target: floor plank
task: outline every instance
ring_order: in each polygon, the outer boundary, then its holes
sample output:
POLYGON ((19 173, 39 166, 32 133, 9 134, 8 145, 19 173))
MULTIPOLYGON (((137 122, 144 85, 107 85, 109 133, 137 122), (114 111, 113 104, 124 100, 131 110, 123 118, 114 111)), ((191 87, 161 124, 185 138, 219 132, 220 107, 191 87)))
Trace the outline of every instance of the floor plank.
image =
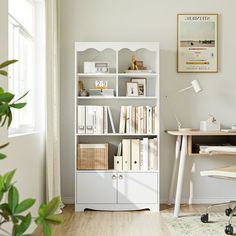
MULTIPOLYGON (((160 213, 155 213, 147 211, 119 212, 112 212, 90 211, 80 212, 75 213, 74 210, 73 205, 68 205, 63 211, 64 222, 63 225, 52 226, 52 232, 54 236, 142 236, 146 235, 151 236, 169 236, 168 230, 162 220, 160 213)), ((191 212, 196 213, 205 208, 205 206, 200 206, 196 205, 192 206, 184 205, 180 209, 186 212, 191 212)), ((173 206, 161 205, 161 211, 166 210, 164 211, 173 212, 173 206)), ((35 236, 42 236, 42 229, 38 228, 35 232, 35 236)))

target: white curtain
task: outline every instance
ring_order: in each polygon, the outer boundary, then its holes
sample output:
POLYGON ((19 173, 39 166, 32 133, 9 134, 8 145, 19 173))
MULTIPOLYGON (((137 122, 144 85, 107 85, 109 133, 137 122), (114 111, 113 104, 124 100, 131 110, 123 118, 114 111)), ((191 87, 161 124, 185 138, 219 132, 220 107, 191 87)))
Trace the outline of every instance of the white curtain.
POLYGON ((46 111, 47 111, 46 120, 46 189, 47 201, 51 200, 54 197, 59 196, 61 197, 60 165, 60 128, 59 124, 60 110, 60 103, 59 94, 60 88, 59 65, 59 50, 58 13, 58 0, 45 0, 46 14, 46 80, 46 87, 47 92, 46 97, 47 106, 46 111))

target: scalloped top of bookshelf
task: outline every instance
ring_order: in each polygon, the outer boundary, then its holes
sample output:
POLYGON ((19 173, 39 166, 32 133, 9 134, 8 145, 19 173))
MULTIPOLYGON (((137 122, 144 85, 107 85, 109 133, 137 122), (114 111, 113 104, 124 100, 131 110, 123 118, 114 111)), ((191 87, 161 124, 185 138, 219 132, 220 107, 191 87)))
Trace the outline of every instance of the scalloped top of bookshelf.
POLYGON ((142 48, 145 49, 152 51, 157 51, 159 48, 159 43, 157 42, 76 42, 75 45, 75 50, 80 52, 84 51, 88 49, 95 49, 99 51, 102 51, 109 48, 115 50, 115 51, 119 51, 123 49, 128 49, 132 51, 136 51, 142 48))

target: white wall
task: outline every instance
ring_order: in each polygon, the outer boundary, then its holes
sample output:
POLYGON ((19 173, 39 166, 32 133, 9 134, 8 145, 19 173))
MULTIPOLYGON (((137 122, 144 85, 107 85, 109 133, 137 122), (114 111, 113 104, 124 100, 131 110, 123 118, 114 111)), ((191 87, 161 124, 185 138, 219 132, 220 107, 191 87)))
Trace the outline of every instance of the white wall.
MULTIPOLYGON (((7 141, 11 144, 5 149, 0 151, 8 155, 7 159, 0 161, 0 173, 3 174, 7 172, 16 168, 17 170, 15 177, 16 183, 20 193, 20 199, 29 198, 35 198, 37 202, 34 206, 31 211, 34 216, 37 214, 37 209, 40 204, 44 201, 45 185, 44 174, 45 166, 45 146, 44 142, 45 138, 43 132, 40 132, 28 135, 12 137, 13 138, 8 138, 7 131, 5 128, 1 128, 0 133, 0 143, 2 144, 7 141)), ((7 30, 8 22, 8 15, 7 0, 1 0, 0 3, 0 60, 1 62, 8 59, 8 49, 7 42, 8 28, 7 30)), ((7 78, 1 77, 0 80, 0 86, 7 87, 7 78)))
MULTIPOLYGON (((236 72, 235 68, 236 64, 235 56, 236 50, 235 40, 236 36, 235 18, 236 0, 206 0, 202 1, 196 0, 120 0, 61 0, 60 12, 61 16, 61 96, 61 140, 62 194, 65 201, 72 201, 74 194, 74 183, 73 174, 74 170, 73 113, 74 101, 73 96, 74 60, 73 47, 75 41, 159 41, 161 48, 161 84, 162 106, 161 110, 162 116, 162 131, 166 129, 176 129, 176 123, 163 96, 186 86, 194 79, 199 79, 204 89, 202 93, 197 96, 189 91, 173 98, 173 107, 185 127, 193 127, 198 128, 200 120, 205 120, 211 113, 226 127, 236 124, 236 72), (219 13, 219 73, 205 74, 176 74, 176 13, 219 13)), ((216 158, 188 158, 184 186, 183 200, 188 200, 189 196, 193 196, 193 202, 204 202, 236 197, 236 190, 234 183, 200 177, 199 170, 235 163, 236 159, 232 157, 216 158)), ((172 168, 174 149, 174 138, 162 132, 161 155, 161 197, 164 202, 167 198, 172 168)))

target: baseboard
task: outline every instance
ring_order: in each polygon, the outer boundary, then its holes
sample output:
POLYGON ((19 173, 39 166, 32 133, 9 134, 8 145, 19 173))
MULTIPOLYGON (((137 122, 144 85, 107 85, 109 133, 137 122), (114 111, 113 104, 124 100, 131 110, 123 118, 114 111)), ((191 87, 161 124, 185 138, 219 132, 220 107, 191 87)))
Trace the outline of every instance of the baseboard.
POLYGON ((62 202, 65 204, 74 204, 74 198, 72 197, 62 197, 62 202))
MULTIPOLYGON (((236 199, 236 197, 227 198, 223 197, 210 197, 208 198, 193 198, 190 202, 190 199, 188 198, 182 198, 181 203, 182 204, 213 204, 218 203, 231 201, 236 199)), ((160 201, 161 204, 166 204, 168 203, 168 199, 166 198, 162 198, 160 201)), ((174 198, 172 202, 173 204, 174 202, 174 198)))

